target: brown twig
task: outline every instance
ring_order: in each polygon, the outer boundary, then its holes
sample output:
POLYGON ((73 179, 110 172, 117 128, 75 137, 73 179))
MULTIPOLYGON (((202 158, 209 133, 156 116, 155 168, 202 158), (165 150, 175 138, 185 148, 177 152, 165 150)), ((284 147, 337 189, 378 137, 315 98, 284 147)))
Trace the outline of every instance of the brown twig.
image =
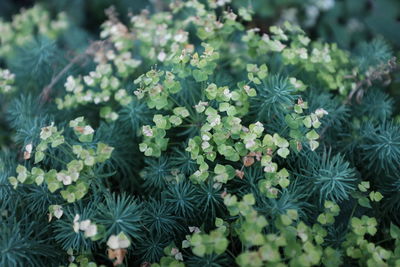
MULTIPOLYGON (((343 101, 343 105, 347 105, 352 103, 353 96, 356 96, 357 103, 361 103, 361 101, 366 89, 372 85, 374 81, 378 80, 382 80, 385 76, 389 78, 386 80, 390 80, 390 73, 394 71, 397 67, 396 61, 396 57, 392 57, 387 63, 383 63, 375 68, 368 70, 364 79, 360 80, 356 83, 356 86, 352 89, 347 98, 343 101)), ((325 126, 320 133, 321 139, 329 127, 330 126, 325 126)), ((349 75, 344 78, 351 79, 357 79, 356 75, 349 75)))
MULTIPOLYGON (((355 87, 353 88, 344 102, 344 104, 349 104, 355 94, 356 98, 356 99, 358 103, 360 103, 365 90, 367 88, 371 86, 375 80, 381 80, 385 77, 389 77, 390 80, 390 78, 389 74, 397 67, 396 61, 396 57, 392 57, 387 63, 384 63, 375 68, 368 71, 365 78, 357 82, 355 87)), ((345 78, 351 77, 349 78, 357 78, 353 76, 349 76, 345 78)))
POLYGON ((44 87, 40 95, 40 99, 41 103, 43 103, 49 100, 51 91, 52 89, 62 78, 74 65, 84 60, 87 56, 92 55, 93 55, 104 46, 104 41, 97 41, 92 43, 91 43, 84 53, 75 56, 57 75, 53 77, 51 81, 48 85, 44 87))

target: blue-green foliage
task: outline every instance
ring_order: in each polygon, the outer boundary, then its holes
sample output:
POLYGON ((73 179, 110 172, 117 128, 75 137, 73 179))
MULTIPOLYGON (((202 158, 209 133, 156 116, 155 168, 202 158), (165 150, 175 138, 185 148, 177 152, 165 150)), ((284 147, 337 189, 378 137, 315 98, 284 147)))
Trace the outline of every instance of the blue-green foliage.
POLYGON ((25 81, 21 85, 27 89, 30 88, 36 90, 40 90, 50 82, 55 72, 56 68, 58 69, 64 63, 59 50, 55 42, 44 37, 40 37, 30 42, 29 42, 18 49, 16 54, 9 59, 12 71, 16 74, 20 81, 25 81))
POLYGON ((174 214, 176 214, 184 218, 188 218, 188 219, 192 218, 197 215, 197 200, 195 196, 195 188, 190 183, 183 181, 174 184, 170 184, 167 189, 164 193, 164 199, 168 206, 170 206, 174 214))
POLYGON ((223 191, 220 185, 214 183, 212 179, 210 180, 197 186, 196 185, 196 189, 195 196, 196 196, 198 209, 200 210, 200 216, 205 219, 210 223, 214 223, 215 217, 221 214, 225 209, 221 195, 223 191))
POLYGON ((390 46, 382 39, 375 39, 371 42, 367 43, 363 43, 359 46, 357 51, 358 55, 357 59, 360 70, 364 72, 370 68, 374 68, 382 64, 386 64, 390 60, 392 56, 392 52, 390 46))
POLYGON ((370 88, 366 93, 362 100, 363 104, 361 105, 356 105, 353 112, 359 116, 363 116, 367 120, 374 120, 378 121, 383 122, 391 118, 393 111, 394 100, 387 94, 378 89, 370 88))
POLYGON ((373 170, 379 173, 395 173, 399 171, 400 153, 400 126, 392 121, 386 121, 377 125, 370 123, 366 123, 361 132, 362 134, 363 142, 360 146, 361 156, 360 162, 370 170, 373 170))
POLYGON ((190 267, 200 266, 209 267, 215 267, 232 266, 233 263, 231 258, 225 253, 219 255, 214 253, 212 254, 204 256, 206 257, 191 256, 187 261, 187 266, 190 267))
POLYGON ((176 231, 182 229, 179 223, 179 217, 175 215, 173 211, 173 207, 166 202, 152 199, 147 201, 144 208, 143 220, 145 227, 149 232, 159 236, 173 236, 176 231))
POLYGON ((135 200, 134 198, 125 194, 118 195, 107 193, 104 201, 98 205, 98 210, 97 214, 96 221, 105 226, 107 236, 110 236, 112 234, 116 235, 123 232, 132 238, 136 239, 140 239, 140 235, 142 231, 142 205, 135 200))
POLYGON ((164 188, 166 184, 169 177, 171 177, 171 164, 168 159, 169 158, 163 157, 157 158, 159 159, 149 158, 145 159, 145 163, 146 167, 143 170, 141 175, 144 180, 144 184, 143 185, 146 189, 151 191, 164 188))
POLYGON ((282 76, 278 75, 271 75, 266 78, 266 80, 262 81, 262 84, 256 86, 257 90, 258 97, 253 99, 252 110, 257 118, 261 121, 269 121, 274 114, 279 114, 286 111, 287 107, 293 104, 297 97, 294 95, 295 89, 288 79, 282 76))
MULTIPOLYGON (((294 65, 284 66, 281 55, 252 57, 240 58, 240 49, 248 49, 243 42, 240 47, 231 46, 232 51, 222 51, 216 68, 204 82, 196 82, 189 74, 175 75, 183 88, 179 93, 169 95, 171 103, 186 107, 190 115, 182 119, 182 125, 168 129, 166 136, 169 140, 168 148, 158 157, 145 157, 138 147, 143 138, 141 130, 144 125, 154 126, 153 115, 158 114, 170 116, 167 109, 150 109, 145 101, 137 99, 133 93, 133 79, 151 69, 170 70, 168 66, 157 66, 145 61, 130 77, 122 78, 118 89, 126 88, 133 101, 120 107, 112 98, 110 102, 119 118, 112 122, 99 117, 97 111, 104 103, 85 105, 76 109, 58 111, 52 98, 63 94, 64 76, 55 83, 46 100, 39 95, 65 65, 70 54, 84 52, 91 33, 79 26, 89 23, 79 10, 74 16, 73 11, 83 7, 83 1, 62 1, 47 4, 51 9, 65 10, 77 20, 59 39, 53 41, 37 35, 33 41, 17 47, 6 58, 0 58, 0 65, 8 68, 16 74, 16 86, 22 90, 0 98, 2 111, 0 115, 1 136, 7 136, 1 144, 0 163, 0 266, 59 266, 68 263, 66 250, 72 249, 74 254, 99 255, 98 263, 103 263, 108 237, 124 232, 132 242, 125 257, 126 266, 157 262, 167 253, 163 250, 173 243, 181 250, 186 266, 235 266, 234 257, 246 250, 256 253, 257 248, 246 248, 238 239, 237 229, 230 223, 237 217, 230 215, 224 203, 225 194, 234 194, 240 199, 247 194, 253 194, 255 199, 254 209, 268 220, 269 226, 262 230, 272 236, 280 232, 272 224, 289 211, 297 211, 299 221, 313 225, 324 208, 324 201, 329 200, 340 205, 341 211, 334 224, 326 226, 327 232, 322 247, 333 246, 336 259, 354 263, 342 248, 347 233, 351 231, 349 221, 351 216, 374 215, 382 225, 400 222, 400 130, 396 82, 389 91, 380 79, 372 79, 369 71, 387 63, 394 55, 388 43, 381 39, 363 43, 349 56, 349 65, 359 69, 358 73, 347 73, 358 88, 359 97, 349 100, 347 95, 327 90, 318 76, 294 65), (237 90, 236 82, 247 80, 244 62, 260 65, 267 64, 270 72, 259 84, 249 82, 249 86, 256 89, 257 96, 249 98, 250 105, 248 113, 240 117, 244 125, 261 121, 265 129, 262 134, 278 134, 285 137, 300 134, 288 126, 285 116, 293 112, 293 106, 300 98, 308 103, 309 109, 296 114, 301 118, 299 132, 304 135, 311 130, 301 124, 304 116, 321 108, 328 112, 320 119, 321 127, 317 127, 319 147, 312 152, 308 143, 290 143, 290 154, 287 159, 271 153, 280 169, 285 168, 289 171, 289 187, 280 186, 275 197, 268 196, 262 190, 260 180, 274 181, 278 178, 264 170, 258 158, 249 166, 244 166, 243 153, 235 163, 220 155, 215 160, 203 159, 210 165, 206 182, 195 183, 191 177, 199 168, 199 164, 186 149, 189 145, 189 139, 199 134, 208 115, 196 111, 195 106, 200 101, 207 101, 207 107, 220 108, 217 100, 207 100, 203 90, 212 82, 220 86, 228 86, 231 91, 237 90), (41 129, 53 122, 62 130, 67 142, 56 149, 49 147, 42 166, 45 171, 52 169, 61 170, 73 158, 71 145, 81 144, 67 121, 83 115, 95 130, 93 140, 84 144, 94 149, 100 141, 114 148, 110 160, 92 167, 85 175, 90 176, 89 194, 76 203, 65 203, 58 193, 51 193, 45 184, 20 185, 14 191, 7 178, 14 176, 17 163, 32 168, 41 129), (188 248, 183 248, 182 243, 196 226, 205 235, 214 229, 216 218, 222 218, 226 224, 230 244, 226 252, 219 254, 213 253, 198 257, 188 248), (97 242, 85 237, 83 231, 74 231, 74 218, 79 214, 79 221, 89 219, 98 226, 102 236, 97 242), (216 181, 214 167, 217 162, 231 165, 236 174, 226 185, 216 181), (358 199, 373 190, 383 194, 381 202, 368 201, 373 209, 360 205, 358 199), (62 205, 63 213, 60 219, 48 221, 49 205, 62 205), (289 80, 290 75, 299 76, 308 87, 305 92, 298 91, 289 80), (371 187, 367 193, 361 193, 357 188, 361 181, 369 181, 371 187), (27 144, 34 145, 31 159, 22 158, 27 144), (80 40, 75 42, 71 36, 78 36, 80 40)), ((253 26, 264 12, 274 11, 261 8, 279 6, 278 1, 263 5, 262 1, 253 1, 257 19, 245 26, 253 26)), ((86 75, 94 66, 85 61, 81 65, 68 70, 62 76, 71 74, 86 75)), ((146 5, 145 1, 123 1, 115 2, 118 10, 146 5)), ((84 8, 98 11, 110 4, 108 0, 86 2, 84 8)), ((386 249, 393 245, 386 241, 386 228, 367 240, 381 240, 386 249)), ((0 14, 17 5, 8 0, 0 3, 0 14)), ((197 46, 203 41, 192 35, 193 28, 189 28, 191 40, 196 47, 196 52, 201 53, 197 46)), ((135 42, 133 51, 139 51, 143 44, 135 42)), ((245 35, 233 34, 232 39, 239 40, 245 35)), ((294 6, 303 4, 297 1, 286 1, 294 6)), ((389 80, 390 74, 384 70, 382 75, 389 80)), ((232 1, 233 9, 242 5, 232 1)), ((231 99, 229 104, 240 106, 236 101, 231 99)), ((155 1, 166 7, 166 1, 155 1)), ((133 57, 146 61, 139 54, 133 57)), ((100 15, 93 20, 104 20, 100 15)), ((108 48, 109 43, 103 42, 104 48, 108 48)), ((271 13, 266 16, 271 18, 276 15, 271 13)), ((289 263, 289 259, 283 259, 283 263, 289 263)), ((232 137, 227 129, 227 138, 232 137)))
POLYGON ((38 227, 37 222, 20 221, 16 221, 12 219, 7 220, 1 219, 0 222, 0 247, 1 251, 0 264, 2 266, 12 266, 19 267, 32 266, 32 267, 49 265, 54 264, 54 260, 58 255, 57 250, 52 245, 48 243, 45 237, 46 232, 50 230, 48 227, 38 227))
POLYGON ((349 199, 350 195, 356 188, 356 182, 357 180, 354 168, 351 168, 349 162, 347 162, 341 154, 332 155, 332 152, 324 150, 322 153, 310 153, 305 155, 298 175, 299 183, 304 184, 305 188, 304 189, 319 198, 320 204, 325 200, 331 200, 337 202, 349 199))
POLYGON ((93 247, 94 245, 91 239, 85 238, 83 231, 75 232, 73 228, 75 216, 79 214, 79 221, 93 218, 97 212, 96 205, 94 202, 86 203, 78 202, 73 205, 69 206, 65 209, 64 214, 61 219, 56 222, 54 232, 55 234, 54 239, 61 245, 64 250, 71 249, 69 248, 79 251, 84 251, 93 247))

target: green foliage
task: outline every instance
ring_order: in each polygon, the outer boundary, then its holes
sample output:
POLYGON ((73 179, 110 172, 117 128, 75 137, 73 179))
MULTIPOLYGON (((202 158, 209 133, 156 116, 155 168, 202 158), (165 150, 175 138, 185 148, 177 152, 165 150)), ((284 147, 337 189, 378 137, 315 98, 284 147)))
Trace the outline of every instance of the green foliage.
POLYGON ((368 122, 364 127, 363 135, 364 143, 360 146, 362 158, 362 160, 367 163, 365 165, 370 169, 376 168, 376 169, 387 173, 396 172, 398 163, 400 159, 400 129, 398 125, 391 121, 385 121, 385 122, 376 126, 368 122))
POLYGON ((1 252, 0 264, 4 266, 37 266, 49 264, 56 259, 57 253, 50 244, 46 243, 46 239, 44 239, 46 232, 50 230, 48 228, 40 229, 35 222, 17 222, 10 220, 1 220, 0 225, 1 233, 0 242, 1 252), (47 261, 43 259, 47 257, 47 261))
MULTIPOLYGON (((0 265, 9 266, 175 266, 338 266, 342 265, 397 266, 400 261, 400 203, 400 180, 398 172, 400 159, 399 97, 396 93, 396 52, 384 38, 374 38, 365 43, 364 32, 338 41, 346 47, 355 46, 356 50, 345 50, 337 44, 324 42, 328 29, 335 28, 333 36, 341 36, 343 27, 335 25, 339 11, 350 5, 362 11, 362 3, 318 0, 298 1, 230 1, 199 0, 179 1, 152 1, 147 11, 132 14, 127 12, 133 1, 115 1, 116 9, 107 9, 105 18, 98 13, 111 3, 107 0, 85 2, 86 15, 81 1, 42 1, 43 5, 24 10, 10 19, 0 20, 0 146, 0 265), (66 11, 58 15, 49 13, 46 9, 66 11), (305 26, 312 34, 305 33, 301 26, 305 26)), ((0 4, 0 15, 18 6, 7 1, 0 4)))
POLYGON ((118 234, 121 232, 126 233, 130 238, 140 239, 141 226, 142 216, 142 212, 141 205, 136 202, 133 198, 124 194, 119 195, 111 194, 107 194, 105 198, 105 203, 101 203, 98 207, 98 211, 96 221, 105 226, 106 232, 105 236, 109 236, 112 234, 118 234))
POLYGON ((278 76, 269 76, 265 82, 258 86, 256 86, 257 92, 258 97, 254 99, 252 110, 257 114, 257 118, 262 121, 268 121, 269 118, 271 118, 272 114, 278 114, 284 112, 296 99, 296 95, 292 94, 296 91, 295 90, 294 86, 290 83, 288 79, 278 76))
POLYGON ((307 191, 319 197, 320 202, 327 200, 338 202, 349 199, 350 194, 354 191, 356 187, 355 185, 357 180, 355 174, 355 170, 349 166, 349 163, 344 160, 343 156, 339 154, 332 156, 331 151, 325 152, 319 154, 315 153, 311 153, 308 155, 304 155, 305 162, 301 170, 301 174, 299 175, 300 183, 304 183, 307 191))

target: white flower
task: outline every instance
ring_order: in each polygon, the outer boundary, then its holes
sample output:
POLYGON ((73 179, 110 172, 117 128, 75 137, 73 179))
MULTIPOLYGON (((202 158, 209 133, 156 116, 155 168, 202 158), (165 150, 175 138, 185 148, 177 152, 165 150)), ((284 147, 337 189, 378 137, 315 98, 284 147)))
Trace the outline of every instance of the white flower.
POLYGON ((250 90, 251 89, 249 85, 244 85, 244 87, 243 87, 246 93, 248 94, 250 90))
POLYGON ((321 118, 322 117, 325 115, 328 115, 328 112, 322 108, 318 108, 315 112, 316 115, 321 118))
POLYGON ((308 57, 308 54, 306 49, 305 48, 301 48, 297 50, 298 54, 299 52, 300 58, 305 59, 309 58, 308 57))
POLYGON ((84 78, 83 78, 85 82, 88 86, 93 86, 94 84, 94 79, 92 77, 88 76, 84 76, 84 78))
POLYGON ((69 92, 73 91, 76 86, 76 82, 73 77, 74 76, 68 76, 67 79, 66 83, 64 85, 66 89, 66 91, 70 91, 69 92))
POLYGON ((249 149, 255 145, 255 141, 253 140, 249 140, 245 145, 246 149, 249 149))
POLYGON ((202 140, 205 141, 209 141, 210 139, 211 138, 207 135, 206 134, 202 135, 202 140))
POLYGON ((83 100, 88 102, 92 100, 92 93, 89 91, 88 90, 84 96, 83 95, 83 100))
POLYGON ((107 246, 114 250, 119 248, 119 246, 118 237, 115 235, 111 235, 108 240, 107 242, 107 246))
POLYGON ((45 140, 49 138, 56 130, 56 128, 52 126, 55 124, 52 122, 50 126, 45 127, 41 128, 40 137, 43 140, 45 140))
POLYGON ((85 126, 82 133, 84 134, 82 135, 89 135, 94 133, 94 129, 90 126, 88 125, 86 126, 85 126))
POLYGON ((202 149, 204 150, 210 147, 210 146, 209 142, 205 142, 207 141, 203 142, 202 143, 202 149))
POLYGON ((210 126, 213 127, 220 124, 221 123, 221 119, 219 115, 215 116, 212 120, 211 119, 210 126))
POLYGON ((66 174, 62 172, 56 174, 57 180, 61 182, 65 185, 70 185, 72 182, 72 178, 71 176, 66 174))
POLYGON ((94 99, 94 103, 97 104, 99 104, 101 102, 101 98, 98 96, 97 95, 94 99))
POLYGON ((104 95, 102 99, 103 101, 104 102, 108 102, 110 98, 110 96, 109 95, 105 95, 105 97, 104 95))
POLYGON ((178 251, 180 250, 176 248, 172 248, 171 251, 171 255, 175 257, 176 261, 177 260, 183 261, 183 257, 181 252, 178 251))
POLYGON ((325 11, 330 9, 334 7, 335 3, 335 0, 320 0, 316 2, 316 4, 320 9, 325 11))
POLYGON ((232 94, 228 88, 226 88, 223 92, 224 95, 230 99, 232 96, 232 94))
POLYGON ((166 59, 167 54, 166 56, 166 53, 164 51, 162 51, 158 54, 157 59, 162 62, 166 59))
POLYGON ((195 226, 189 226, 189 231, 192 233, 200 233, 201 232, 199 228, 195 226))
POLYGON ((59 205, 55 205, 54 214, 54 216, 58 219, 60 219, 62 217, 63 213, 62 207, 59 205))
POLYGON ((267 166, 265 166, 264 171, 270 173, 275 172, 276 170, 276 166, 274 164, 270 163, 269 162, 267 166))
POLYGON ((231 0, 217 0, 217 5, 220 6, 224 6, 226 4, 231 2, 231 0))
POLYGON ((86 229, 85 232, 85 236, 88 237, 92 237, 96 235, 97 233, 97 226, 94 224, 89 224, 86 229))
POLYGON ((88 220, 81 221, 79 224, 79 229, 83 231, 86 231, 90 225, 91 223, 91 221, 87 219, 88 220))
POLYGON ((80 224, 79 223, 80 215, 78 214, 76 214, 74 218, 73 225, 74 232, 78 233, 79 231, 80 224))
POLYGON ((123 248, 128 248, 130 245, 130 241, 127 237, 122 231, 118 236, 114 235, 111 235, 108 240, 107 242, 107 246, 114 250, 117 249, 123 248))
POLYGON ((33 147, 32 143, 31 143, 25 146, 24 156, 24 159, 30 159, 33 147))
POLYGON ((153 136, 153 132, 150 126, 146 125, 144 127, 143 125, 143 130, 142 130, 144 135, 150 137, 151 137, 153 136))
POLYGON ((255 126, 259 127, 263 127, 263 124, 260 122, 258 120, 255 124, 255 126))
POLYGON ((200 113, 204 111, 206 106, 208 106, 208 102, 205 102, 201 101, 196 105, 193 107, 197 110, 196 111, 200 113))
POLYGON ((175 255, 175 259, 179 261, 183 261, 183 257, 181 252, 180 252, 176 254, 175 255))
POLYGON ((182 43, 187 41, 188 37, 188 33, 182 30, 181 30, 174 36, 174 40, 177 42, 182 43))

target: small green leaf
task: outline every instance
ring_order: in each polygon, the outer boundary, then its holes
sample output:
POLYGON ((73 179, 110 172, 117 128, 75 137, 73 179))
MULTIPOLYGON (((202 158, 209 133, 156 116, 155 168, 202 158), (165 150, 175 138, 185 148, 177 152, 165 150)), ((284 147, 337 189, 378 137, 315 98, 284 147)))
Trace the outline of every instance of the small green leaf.
POLYGON ((283 157, 281 158, 286 158, 289 154, 290 152, 288 148, 284 147, 285 148, 279 148, 277 152, 279 156, 283 157))
POLYGON ((319 144, 319 142, 317 141, 311 140, 310 142, 309 140, 310 147, 312 151, 313 151, 318 148, 319 144))
POLYGON ((306 135, 306 138, 309 140, 317 140, 319 137, 318 133, 314 130, 309 131, 306 135))
POLYGON ((192 252, 196 255, 200 257, 203 257, 206 251, 206 249, 205 245, 201 244, 196 246, 192 249, 192 252))
POLYGON ((35 154, 35 159, 34 164, 36 164, 40 162, 44 159, 45 154, 41 151, 36 151, 35 154))
POLYGON ((370 204, 370 200, 366 197, 361 197, 358 199, 358 203, 363 207, 368 208, 372 208, 370 204))
POLYGON ((396 239, 400 239, 400 228, 394 224, 392 222, 390 225, 390 234, 392 238, 396 239))
POLYGON ((193 70, 193 76, 197 83, 198 82, 206 81, 208 78, 207 73, 206 75, 205 71, 196 69, 197 70, 193 70))

